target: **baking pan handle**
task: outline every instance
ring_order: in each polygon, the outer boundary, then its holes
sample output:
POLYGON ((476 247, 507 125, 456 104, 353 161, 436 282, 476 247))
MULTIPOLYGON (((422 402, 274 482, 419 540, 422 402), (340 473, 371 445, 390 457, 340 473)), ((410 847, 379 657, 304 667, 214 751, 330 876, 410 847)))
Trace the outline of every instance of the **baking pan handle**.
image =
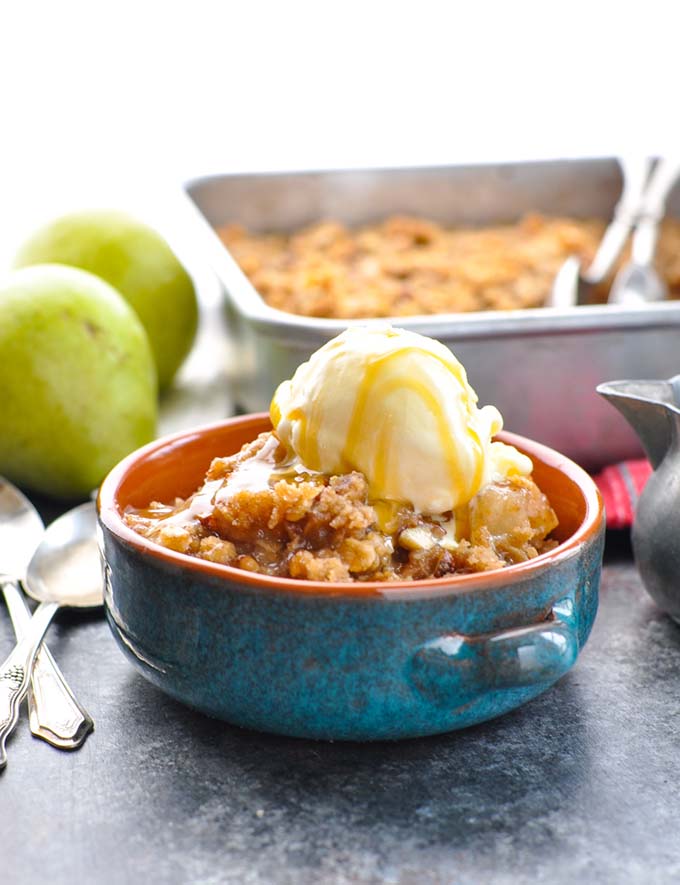
POLYGON ((567 672, 575 662, 579 647, 573 600, 567 597, 554 605, 547 619, 538 623, 480 635, 448 634, 426 642, 415 653, 410 663, 410 682, 425 696, 438 705, 458 707, 489 691, 527 687, 533 685, 554 682, 567 672))

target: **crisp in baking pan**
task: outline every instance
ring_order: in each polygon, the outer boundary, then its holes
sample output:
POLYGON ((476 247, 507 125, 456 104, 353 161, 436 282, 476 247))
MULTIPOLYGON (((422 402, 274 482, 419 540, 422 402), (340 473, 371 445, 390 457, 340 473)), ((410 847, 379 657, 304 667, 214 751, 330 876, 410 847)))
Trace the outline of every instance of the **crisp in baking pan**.
MULTIPOLYGON (((239 223, 254 231, 289 231, 329 217, 352 226, 376 221, 394 214, 413 214, 451 225, 481 225, 512 221, 531 211, 578 217, 610 217, 622 189, 618 163, 609 157, 466 166, 307 172, 210 175, 186 182, 185 188, 211 262, 225 288, 232 317, 232 332, 238 351, 237 404, 246 412, 266 408, 276 386, 318 347, 354 321, 309 318, 273 309, 262 300, 214 231, 226 223, 239 223)), ((399 317, 394 323, 443 340, 463 363, 482 403, 494 403, 504 415, 507 429, 553 446, 591 470, 641 453, 639 442, 622 418, 594 392, 601 381, 627 377, 665 378, 680 371, 680 302, 670 301, 638 307, 607 305, 399 317)), ((680 189, 674 190, 668 202, 668 214, 680 218, 680 189)))

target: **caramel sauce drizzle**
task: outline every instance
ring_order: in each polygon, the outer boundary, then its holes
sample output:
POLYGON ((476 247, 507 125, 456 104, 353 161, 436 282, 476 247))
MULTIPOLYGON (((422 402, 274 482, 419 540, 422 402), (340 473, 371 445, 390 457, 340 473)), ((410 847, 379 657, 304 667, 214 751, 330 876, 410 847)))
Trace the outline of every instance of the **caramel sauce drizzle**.
MULTIPOLYGON (((483 469, 483 447, 477 432, 467 423, 466 432, 474 450, 475 470, 470 490, 465 481, 466 473, 460 461, 458 450, 436 392, 427 384, 401 373, 394 378, 381 379, 381 375, 389 364, 409 353, 419 353, 435 359, 452 375, 464 390, 467 386, 462 366, 416 345, 387 353, 371 359, 366 368, 355 401, 342 454, 342 471, 357 469, 358 456, 367 421, 371 419, 369 404, 372 398, 384 398, 397 389, 407 389, 416 394, 435 418, 440 446, 445 455, 452 486, 462 495, 469 490, 473 493, 481 486, 483 469)), ((299 422, 297 430, 298 446, 302 461, 316 471, 321 467, 318 448, 319 417, 317 404, 312 402, 307 416, 301 408, 293 409, 288 420, 299 422)), ((384 489, 389 470, 386 446, 389 430, 388 424, 384 421, 378 432, 373 473, 373 485, 376 489, 384 489)), ((282 417, 277 405, 271 412, 275 424, 282 417)))

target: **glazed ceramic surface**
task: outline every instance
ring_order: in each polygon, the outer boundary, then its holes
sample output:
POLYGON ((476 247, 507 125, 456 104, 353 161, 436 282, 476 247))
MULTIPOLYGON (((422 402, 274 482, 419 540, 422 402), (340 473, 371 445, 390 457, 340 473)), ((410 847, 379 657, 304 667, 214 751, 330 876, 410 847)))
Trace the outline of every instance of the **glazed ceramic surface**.
POLYGON ((115 468, 102 486, 99 502, 102 549, 106 576, 105 605, 110 626, 122 649, 143 675, 173 697, 208 714, 245 727, 299 737, 366 740, 405 738, 444 732, 498 716, 544 691, 573 665, 590 632, 596 612, 604 533, 602 503, 593 482, 579 467, 549 449, 508 433, 501 436, 534 458, 534 478, 548 496, 560 520, 558 548, 532 561, 498 571, 416 582, 324 584, 266 577, 184 556, 151 543, 127 528, 120 517, 125 508, 190 494, 198 486, 212 457, 233 453, 269 426, 266 415, 242 417, 157 441, 128 457, 115 468))

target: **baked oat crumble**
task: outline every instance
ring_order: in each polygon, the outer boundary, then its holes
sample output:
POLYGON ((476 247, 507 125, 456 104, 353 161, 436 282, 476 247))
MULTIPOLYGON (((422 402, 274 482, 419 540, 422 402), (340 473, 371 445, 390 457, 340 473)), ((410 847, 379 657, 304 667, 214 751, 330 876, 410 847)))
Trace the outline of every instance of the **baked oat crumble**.
POLYGON ((533 558, 558 544, 550 536, 558 521, 547 499, 530 477, 518 476, 484 486, 469 503, 455 512, 431 516, 416 513, 410 506, 368 501, 368 486, 365 477, 357 472, 328 477, 318 473, 289 469, 286 462, 287 453, 273 432, 264 433, 233 456, 213 459, 202 486, 192 496, 169 503, 153 502, 145 509, 128 509, 124 519, 129 526, 152 541, 184 554, 268 575, 318 581, 374 581, 415 580, 496 569, 533 558))
MULTIPOLYGON (((569 255, 576 254, 586 267, 594 256, 606 226, 605 220, 552 217, 531 212, 516 222, 480 228, 447 228, 422 218, 393 216, 380 223, 352 230, 335 221, 323 221, 291 234, 254 234, 237 225, 227 225, 219 231, 221 238, 263 299, 272 307, 295 314, 332 318, 363 318, 543 307, 558 269, 569 255)), ((664 218, 655 264, 669 287, 670 298, 680 297, 680 220, 664 218)), ((613 276, 594 288, 593 301, 605 302, 613 276)), ((615 271, 630 255, 622 255, 615 271)))

